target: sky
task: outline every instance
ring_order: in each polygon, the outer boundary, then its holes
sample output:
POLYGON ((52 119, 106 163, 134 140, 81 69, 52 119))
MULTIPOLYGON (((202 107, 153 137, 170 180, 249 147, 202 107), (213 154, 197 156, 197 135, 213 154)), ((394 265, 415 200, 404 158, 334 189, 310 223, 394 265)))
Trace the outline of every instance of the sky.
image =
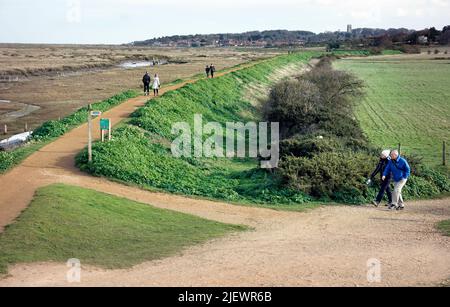
POLYGON ((450 23, 450 0, 278 0, 96 0, 0 0, 0 43, 47 43, 76 44, 119 44, 169 35, 184 34, 231 33, 258 30, 273 30, 277 29, 298 30, 306 30, 318 33, 328 31, 346 30, 347 24, 352 24, 354 28, 366 27, 377 28, 398 28, 421 29, 433 26, 440 29, 450 23))

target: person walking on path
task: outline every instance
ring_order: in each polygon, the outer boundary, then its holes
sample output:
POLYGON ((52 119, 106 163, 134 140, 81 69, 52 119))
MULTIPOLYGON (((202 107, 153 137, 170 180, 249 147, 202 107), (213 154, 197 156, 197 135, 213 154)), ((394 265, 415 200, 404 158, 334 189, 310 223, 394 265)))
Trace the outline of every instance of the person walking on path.
MULTIPOLYGON (((386 178, 381 180, 381 187, 379 192, 376 198, 373 202, 376 208, 380 205, 386 193, 388 197, 388 205, 392 204, 392 191, 390 186, 391 180, 391 175, 389 174, 386 178)), ((390 156, 390 150, 384 150, 381 154, 379 162, 375 170, 370 177, 367 184, 371 184, 374 180, 377 174, 380 174, 380 177, 383 177, 384 172, 388 165, 391 159, 390 156)))
POLYGON ((155 74, 153 82, 153 86, 152 87, 154 92, 154 96, 159 96, 159 90, 161 85, 160 80, 158 74, 155 74))
POLYGON ((211 63, 210 70, 211 78, 214 78, 214 73, 215 75, 216 70, 215 66, 212 64, 211 63))
POLYGON ((150 89, 151 78, 147 71, 143 77, 143 80, 142 80, 144 84, 144 95, 147 96, 149 95, 150 89))
POLYGON ((400 156, 399 151, 396 150, 392 151, 390 156, 391 158, 383 174, 382 181, 386 180, 391 173, 395 183, 394 187, 393 198, 392 204, 390 205, 389 209, 403 210, 405 208, 404 204, 404 200, 402 194, 403 189, 405 186, 411 174, 411 169, 406 159, 400 156))
POLYGON ((210 76, 210 66, 206 66, 205 71, 208 79, 210 76))

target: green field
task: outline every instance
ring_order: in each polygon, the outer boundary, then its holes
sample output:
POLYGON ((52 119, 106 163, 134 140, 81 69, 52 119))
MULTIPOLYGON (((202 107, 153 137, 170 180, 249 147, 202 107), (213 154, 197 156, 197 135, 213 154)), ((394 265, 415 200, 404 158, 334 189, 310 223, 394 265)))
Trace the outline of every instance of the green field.
POLYGON ((29 208, 11 225, 0 236, 0 274, 6 273, 8 265, 19 263, 26 263, 50 261, 65 262, 69 259, 76 258, 83 264, 89 264, 107 268, 127 268, 143 262, 158 259, 172 255, 191 245, 198 244, 233 232, 246 230, 244 226, 227 225, 176 212, 159 209, 143 204, 86 189, 63 185, 53 185, 39 190, 29 208))
POLYGON ((422 156, 425 162, 432 166, 442 165, 442 147, 443 141, 450 142, 450 60, 417 59, 406 57, 380 57, 378 58, 344 59, 335 63, 336 68, 352 71, 365 81, 367 86, 367 97, 364 102, 357 107, 357 116, 365 133, 374 144, 384 148, 397 148, 398 144, 402 144, 403 152, 409 155, 413 154, 422 156))

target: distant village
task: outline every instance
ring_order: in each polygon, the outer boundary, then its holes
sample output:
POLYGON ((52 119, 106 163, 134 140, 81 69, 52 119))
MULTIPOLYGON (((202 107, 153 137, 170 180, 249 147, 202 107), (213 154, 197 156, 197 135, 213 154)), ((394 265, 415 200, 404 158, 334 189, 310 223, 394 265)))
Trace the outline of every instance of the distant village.
POLYGON ((255 31, 236 34, 215 34, 179 35, 156 38, 143 41, 138 41, 128 44, 134 46, 173 47, 241 47, 268 48, 318 46, 328 44, 339 44, 346 43, 354 46, 365 47, 369 46, 376 47, 388 44, 406 44, 417 45, 438 44, 445 45, 450 43, 450 26, 444 27, 441 31, 433 27, 419 31, 402 28, 398 29, 380 29, 362 28, 354 29, 352 25, 347 25, 346 31, 325 32, 318 34, 307 31, 292 31, 284 30, 262 31, 255 31))

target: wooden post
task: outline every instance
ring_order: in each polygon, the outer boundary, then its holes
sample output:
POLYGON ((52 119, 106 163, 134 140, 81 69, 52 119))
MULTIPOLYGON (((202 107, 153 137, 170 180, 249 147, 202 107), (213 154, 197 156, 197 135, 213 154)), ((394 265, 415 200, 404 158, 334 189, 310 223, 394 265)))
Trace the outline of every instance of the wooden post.
POLYGON ((109 124, 108 139, 110 142, 112 138, 112 122, 110 119, 109 124))
POLYGON ((443 145, 443 166, 446 166, 447 162, 446 164, 446 143, 444 140, 443 145))
POLYGON ((8 132, 8 128, 6 123, 4 126, 4 134, 6 135, 8 132))
POLYGON ((25 132, 28 132, 28 123, 25 123, 25 127, 24 128, 25 132))
POLYGON ((402 146, 400 142, 398 145, 398 149, 399 155, 402 155, 402 146))
POLYGON ((88 110, 88 159, 89 163, 91 163, 93 159, 92 156, 92 117, 91 115, 92 107, 93 106, 89 105, 88 110))

